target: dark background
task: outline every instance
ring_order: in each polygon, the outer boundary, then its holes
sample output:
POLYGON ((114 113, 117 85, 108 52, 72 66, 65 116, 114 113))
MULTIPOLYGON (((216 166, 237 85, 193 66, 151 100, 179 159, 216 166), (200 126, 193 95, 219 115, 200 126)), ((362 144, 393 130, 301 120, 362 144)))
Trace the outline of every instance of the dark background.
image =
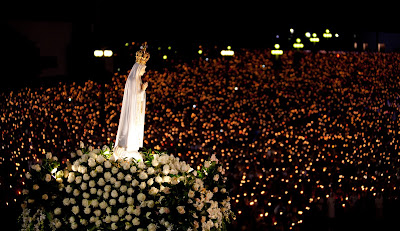
POLYGON ((169 57, 177 57, 186 61, 192 59, 197 52, 199 45, 213 49, 219 50, 229 45, 234 49, 243 48, 273 48, 273 43, 280 43, 283 49, 291 48, 287 41, 290 27, 295 29, 295 36, 304 36, 305 31, 316 32, 320 35, 328 28, 334 33, 339 33, 340 37, 334 45, 323 47, 323 43, 317 49, 352 50, 354 42, 367 41, 373 44, 369 49, 374 50, 378 41, 386 35, 400 32, 400 28, 397 24, 395 6, 384 2, 362 2, 358 3, 338 2, 327 2, 307 3, 303 1, 289 2, 258 2, 254 1, 236 2, 217 2, 197 1, 174 3, 170 1, 154 2, 131 1, 127 2, 110 1, 68 2, 36 2, 17 2, 4 4, 0 22, 2 51, 1 71, 0 78, 2 91, 29 86, 41 86, 60 81, 83 81, 90 79, 102 81, 109 78, 111 72, 128 70, 134 61, 130 55, 144 41, 148 41, 150 50, 153 55, 149 62, 150 68, 161 68, 163 54, 169 53, 169 57), (112 49, 115 55, 112 61, 93 58, 94 49, 112 49), (125 47, 124 43, 129 43, 129 47, 125 47), (169 45, 172 49, 166 50, 169 45))

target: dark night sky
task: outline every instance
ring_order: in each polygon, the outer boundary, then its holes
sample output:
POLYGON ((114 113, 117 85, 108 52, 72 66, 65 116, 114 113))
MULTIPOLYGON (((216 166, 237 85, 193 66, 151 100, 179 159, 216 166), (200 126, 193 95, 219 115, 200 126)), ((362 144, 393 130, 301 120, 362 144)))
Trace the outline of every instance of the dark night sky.
POLYGON ((72 2, 62 3, 55 1, 48 3, 39 3, 35 1, 28 4, 13 3, 2 17, 10 19, 64 21, 71 21, 75 23, 87 23, 94 24, 94 31, 106 39, 117 39, 134 36, 145 39, 198 39, 207 40, 239 38, 249 41, 269 33, 285 30, 291 27, 303 29, 311 29, 334 28, 349 31, 400 31, 400 28, 396 27, 397 21, 394 13, 390 12, 391 6, 380 2, 353 4, 332 1, 306 5, 303 1, 288 2, 268 1, 262 2, 251 1, 229 2, 221 3, 201 1, 188 1, 178 4, 171 1, 152 2, 136 1, 124 2, 110 1, 103 3, 97 1, 92 4, 77 4, 72 2))

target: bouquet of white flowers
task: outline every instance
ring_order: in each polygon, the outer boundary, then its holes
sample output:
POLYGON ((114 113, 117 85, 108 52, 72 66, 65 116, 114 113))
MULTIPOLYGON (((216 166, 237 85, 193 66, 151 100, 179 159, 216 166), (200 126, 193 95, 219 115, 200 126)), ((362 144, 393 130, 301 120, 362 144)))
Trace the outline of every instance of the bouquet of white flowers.
POLYGON ((234 215, 230 209, 230 200, 225 187, 224 171, 215 156, 205 162, 202 168, 196 171, 183 161, 178 158, 168 154, 150 150, 143 150, 143 161, 113 159, 111 150, 109 146, 105 146, 101 149, 86 148, 81 143, 81 149, 71 153, 71 158, 60 171, 56 171, 60 164, 49 155, 39 164, 32 165, 30 172, 25 175, 29 182, 24 192, 27 198, 22 205, 23 210, 20 219, 22 230, 162 230, 226 230, 226 225, 234 215))

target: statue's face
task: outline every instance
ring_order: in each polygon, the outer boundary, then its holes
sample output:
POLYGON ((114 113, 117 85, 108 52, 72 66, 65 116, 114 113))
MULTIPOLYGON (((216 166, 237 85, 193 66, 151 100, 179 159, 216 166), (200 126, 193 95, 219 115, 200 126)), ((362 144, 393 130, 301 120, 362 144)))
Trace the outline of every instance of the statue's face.
POLYGON ((143 76, 145 72, 145 68, 147 67, 145 67, 141 69, 139 75, 139 76, 143 76))

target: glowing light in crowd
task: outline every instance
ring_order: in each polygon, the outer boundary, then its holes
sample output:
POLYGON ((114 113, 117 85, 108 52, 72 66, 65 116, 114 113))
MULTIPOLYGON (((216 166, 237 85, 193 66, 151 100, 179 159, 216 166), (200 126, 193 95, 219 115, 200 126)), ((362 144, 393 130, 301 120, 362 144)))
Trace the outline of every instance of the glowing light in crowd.
POLYGON ((223 56, 234 56, 234 51, 232 50, 222 50, 220 54, 223 56))

